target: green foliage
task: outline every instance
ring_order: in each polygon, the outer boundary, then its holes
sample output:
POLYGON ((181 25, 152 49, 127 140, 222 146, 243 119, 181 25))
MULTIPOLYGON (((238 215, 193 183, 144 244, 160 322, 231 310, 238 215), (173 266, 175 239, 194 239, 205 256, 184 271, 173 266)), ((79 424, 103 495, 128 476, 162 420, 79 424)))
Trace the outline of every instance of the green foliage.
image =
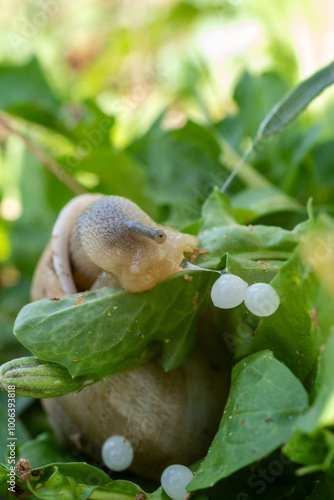
MULTIPOLYGON (((333 62, 298 85, 296 51, 287 34, 292 2, 225 2, 190 0, 144 6, 125 8, 121 2, 96 2, 74 14, 64 2, 53 15, 45 9, 46 23, 37 26, 34 15, 42 12, 33 2, 23 2, 17 34, 9 21, 1 38, 0 89, 0 122, 11 126, 0 127, 0 361, 3 365, 1 382, 5 390, 14 375, 18 393, 33 396, 58 395, 79 389, 83 384, 141 364, 153 356, 161 355, 166 371, 183 364, 192 348, 198 326, 204 324, 225 341, 235 364, 229 398, 218 432, 202 464, 194 464, 193 500, 249 500, 258 496, 265 500, 328 500, 334 496, 333 360, 334 224, 323 212, 334 215, 333 134, 334 107, 329 90, 322 105, 308 110, 278 135, 270 137, 297 116, 320 91, 333 82, 333 62), (27 305, 32 275, 60 208, 73 196, 68 179, 80 190, 127 196, 157 220, 199 235, 201 247, 209 251, 197 257, 196 264, 212 271, 185 269, 149 291, 133 294, 111 288, 27 305), (270 282, 280 296, 281 305, 272 316, 260 319, 249 313, 243 304, 231 312, 214 309, 209 299, 210 288, 217 275, 214 271, 222 268, 251 282, 270 282), (215 60, 215 67, 204 55, 203 32, 229 27, 250 15, 262 23, 269 44, 255 52, 238 50, 238 57, 215 60), (218 191, 258 133, 268 141, 259 143, 224 195, 218 191), (220 69, 234 77, 234 91, 222 91, 220 69), (305 206, 310 196, 314 198, 308 221, 305 206)), ((150 500, 169 500, 157 484, 144 486, 138 477, 113 480, 101 470, 102 464, 87 465, 79 454, 73 457, 56 439, 43 420, 37 401, 16 397, 17 456, 28 458, 36 473, 24 484, 17 475, 18 498, 50 499, 61 493, 61 498, 132 500, 141 492, 150 500)), ((16 498, 7 492, 7 394, 0 392, 1 459, 0 495, 16 498)))
POLYGON ((270 351, 261 351, 237 363, 233 370, 232 375, 231 389, 219 430, 211 446, 207 456, 189 487, 189 491, 211 486, 221 479, 265 456, 277 448, 292 435, 296 418, 307 408, 308 402, 307 393, 298 379, 282 364, 275 359, 270 351))
POLYGON ((68 368, 72 376, 95 374, 102 378, 110 374, 134 367, 145 362, 157 352, 155 341, 162 343, 162 358, 165 369, 170 370, 180 365, 186 358, 193 344, 194 336, 194 320, 213 283, 212 273, 200 272, 184 272, 173 276, 149 290, 135 294, 108 288, 73 296, 68 296, 55 300, 47 299, 29 304, 22 310, 17 318, 14 329, 17 338, 41 360, 59 363, 68 368), (190 282, 185 275, 191 275, 192 279, 190 282), (171 307, 175 312, 170 315, 171 307), (106 337, 106 331, 111 333, 106 337))

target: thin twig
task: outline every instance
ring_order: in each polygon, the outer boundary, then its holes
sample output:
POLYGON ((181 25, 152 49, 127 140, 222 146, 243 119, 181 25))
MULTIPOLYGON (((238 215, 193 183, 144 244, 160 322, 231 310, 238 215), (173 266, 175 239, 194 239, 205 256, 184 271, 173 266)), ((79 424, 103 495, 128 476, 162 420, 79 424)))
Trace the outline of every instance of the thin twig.
POLYGON ((26 135, 18 130, 10 124, 11 118, 7 118, 4 113, 0 113, 0 124, 4 127, 11 133, 21 138, 24 142, 26 146, 41 162, 51 172, 59 179, 71 189, 74 193, 79 194, 83 194, 87 192, 85 188, 84 188, 78 183, 55 161, 41 148, 26 135))

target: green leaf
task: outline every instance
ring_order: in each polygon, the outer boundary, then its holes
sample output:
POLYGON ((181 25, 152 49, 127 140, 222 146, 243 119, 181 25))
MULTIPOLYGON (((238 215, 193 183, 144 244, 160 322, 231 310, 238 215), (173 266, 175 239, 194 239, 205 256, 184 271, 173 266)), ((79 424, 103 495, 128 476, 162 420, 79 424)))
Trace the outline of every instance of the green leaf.
POLYGON ((145 186, 145 172, 143 166, 128 154, 124 152, 114 150, 109 146, 103 146, 95 147, 88 155, 82 158, 69 157, 65 159, 69 166, 75 167, 77 173, 88 172, 92 173, 98 177, 100 183, 94 188, 99 192, 105 192, 108 194, 112 194, 129 198, 140 206, 146 211, 152 212, 153 206, 144 192, 145 186))
POLYGON ((200 232, 201 232, 215 228, 217 226, 226 226, 232 224, 236 224, 236 221, 234 217, 233 212, 229 198, 224 194, 219 192, 218 188, 216 186, 210 196, 206 200, 203 205, 202 210, 202 222, 200 228, 200 232))
MULTIPOLYGON (((30 475, 30 483, 28 483, 28 488, 32 495, 31 497, 27 491, 24 498, 37 498, 43 500, 50 500, 59 495, 68 500, 84 500, 88 499, 97 500, 133 500, 138 493, 144 493, 141 488, 132 482, 121 480, 117 480, 113 481, 108 475, 98 468, 83 462, 67 462, 69 463, 55 462, 37 468, 33 468, 34 476, 30 475)), ((0 464, 0 485, 7 480, 8 467, 0 464)), ((145 494, 145 498, 150 500, 155 498, 154 494, 145 494)), ((19 487, 26 489, 26 485, 17 480, 19 487)))
POLYGON ((41 500, 54 500, 56 494, 59 495, 61 491, 61 498, 67 500, 86 500, 97 487, 84 484, 79 484, 73 477, 64 475, 60 471, 57 466, 54 466, 54 471, 50 477, 38 489, 34 489, 28 484, 29 489, 35 497, 41 500))
POLYGON ((0 108, 10 112, 12 106, 29 102, 38 107, 49 109, 54 109, 59 103, 57 98, 47 82, 37 59, 32 59, 23 66, 5 65, 0 65, 0 108))
POLYGON ((334 388, 333 384, 334 376, 334 368, 333 364, 334 354, 334 331, 328 339, 321 353, 317 382, 318 389, 317 392, 316 397, 309 411, 298 420, 298 428, 305 433, 311 433, 322 427, 334 425, 334 388))
POLYGON ((229 396, 219 430, 211 446, 207 455, 189 486, 189 491, 210 487, 223 478, 265 456, 277 448, 291 437, 297 417, 308 407, 308 396, 300 381, 293 375, 289 369, 273 357, 271 351, 262 351, 244 359, 235 366, 232 372, 232 382, 229 396))
MULTIPOLYGON (((89 498, 91 500, 134 500, 137 494, 143 493, 143 490, 138 486, 128 481, 117 480, 112 482, 113 483, 103 486, 101 486, 94 491, 89 498)), ((149 500, 154 499, 148 494, 144 496, 149 500)))
MULTIPOLYGON (((328 431, 321 430, 311 436, 300 432, 298 432, 288 441, 283 450, 284 454, 291 460, 296 463, 307 465, 322 464, 325 460, 329 450, 327 437, 328 431)), ((299 417, 303 419, 303 416, 299 417)))
POLYGON ((238 106, 238 113, 233 116, 228 116, 216 125, 219 130, 237 152, 244 137, 254 137, 258 129, 258 125, 268 111, 274 106, 284 93, 288 90, 288 86, 284 76, 272 71, 261 74, 252 74, 246 71, 240 77, 235 88, 233 97, 238 106))
POLYGON ((163 363, 166 370, 170 370, 180 365, 185 360, 194 342, 194 320, 208 294, 214 279, 212 272, 179 272, 151 289, 140 293, 128 293, 123 290, 107 288, 83 294, 62 297, 58 300, 43 300, 29 304, 22 309, 17 318, 14 327, 15 335, 38 359, 57 363, 67 368, 72 376, 91 374, 95 373, 102 377, 143 364, 157 351, 156 346, 152 341, 159 341, 162 346, 163 363))
POLYGON ((137 154, 142 164, 146 164, 147 184, 147 191, 151 199, 158 205, 164 205, 168 207, 169 213, 168 219, 175 223, 185 225, 190 223, 199 217, 202 205, 214 186, 221 185, 222 180, 225 176, 220 160, 221 148, 211 130, 189 120, 185 126, 180 129, 165 131, 160 128, 160 123, 156 123, 145 137, 141 139, 141 143, 132 145, 130 150, 133 154, 137 154), (140 145, 140 154, 137 152, 140 145))
POLYGON ((257 328, 253 343, 252 352, 264 349, 270 349, 278 359, 286 364, 293 372, 298 377, 312 386, 321 344, 326 340, 334 323, 334 310, 327 305, 333 300, 334 293, 333 280, 334 263, 333 222, 327 217, 319 217, 313 227, 308 225, 308 230, 293 255, 281 268, 271 284, 276 289, 281 301, 278 310, 271 316, 261 319, 257 328))
POLYGON ((228 254, 226 254, 218 267, 225 268, 226 272, 237 275, 250 284, 261 282, 262 283, 270 283, 277 273, 282 265, 282 261, 255 261, 238 257, 228 254))
POLYGON ((297 212, 301 211, 300 205, 292 198, 291 198, 275 187, 250 187, 243 190, 231 197, 231 201, 233 208, 233 212, 235 216, 239 221, 238 215, 242 206, 243 209, 247 208, 248 211, 252 211, 252 217, 248 220, 250 222, 262 216, 274 213, 292 211, 297 212))
POLYGON ((312 100, 320 94, 325 88, 334 83, 334 61, 328 65, 315 73, 310 77, 300 83, 289 91, 274 107, 260 125, 255 142, 259 142, 264 139, 266 139, 279 132, 298 116, 309 104, 312 100))
POLYGON ((54 462, 73 461, 73 456, 60 444, 55 436, 49 432, 45 432, 40 434, 34 439, 26 441, 19 445, 17 456, 26 458, 30 463, 33 470, 54 462))
POLYGON ((297 232, 284 230, 278 227, 261 225, 248 226, 236 225, 217 226, 207 230, 199 231, 200 247, 211 250, 209 254, 203 254, 196 263, 202 262, 203 267, 216 267, 224 254, 227 253, 247 259, 260 260, 285 260, 290 257, 302 235, 297 232))

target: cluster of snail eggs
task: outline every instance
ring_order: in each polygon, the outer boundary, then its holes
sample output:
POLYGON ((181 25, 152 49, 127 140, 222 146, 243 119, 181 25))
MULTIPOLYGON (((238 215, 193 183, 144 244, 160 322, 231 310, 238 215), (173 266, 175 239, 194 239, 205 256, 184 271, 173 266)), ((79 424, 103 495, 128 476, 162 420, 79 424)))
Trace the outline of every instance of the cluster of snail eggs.
MULTIPOLYGON (((133 461, 134 453, 131 443, 124 436, 114 435, 110 437, 103 443, 101 453, 104 464, 111 470, 117 472, 123 471, 129 467, 133 461)), ((188 493, 186 488, 193 478, 193 474, 190 469, 182 465, 175 464, 166 468, 162 474, 161 479, 161 485, 165 492, 169 495, 172 500, 184 500, 188 493)))
POLYGON ((214 284, 211 290, 211 296, 214 306, 224 309, 234 308, 239 305, 244 301, 245 305, 250 312, 258 316, 263 317, 269 316, 275 312, 279 306, 280 302, 280 298, 275 290, 271 285, 264 283, 257 283, 250 285, 238 276, 231 274, 224 273, 220 277, 214 284))

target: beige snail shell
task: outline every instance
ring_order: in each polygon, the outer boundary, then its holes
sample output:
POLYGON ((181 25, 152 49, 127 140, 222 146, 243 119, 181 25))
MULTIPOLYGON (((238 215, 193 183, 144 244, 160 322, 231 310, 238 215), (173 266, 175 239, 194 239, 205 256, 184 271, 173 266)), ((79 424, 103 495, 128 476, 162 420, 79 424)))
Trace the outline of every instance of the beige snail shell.
MULTIPOLYGON (((101 463, 101 448, 104 441, 113 434, 125 435, 134 447, 134 458, 130 470, 146 478, 158 479, 164 468, 173 463, 190 464, 204 456, 217 430, 227 395, 229 380, 229 370, 224 351, 219 347, 209 348, 210 335, 201 346, 197 346, 188 360, 180 367, 168 373, 164 372, 160 359, 154 359, 138 368, 108 377, 103 381, 84 388, 81 392, 69 394, 58 398, 46 399, 42 402, 57 436, 66 444, 74 445, 91 458, 101 463)), ((97 288, 103 286, 119 286, 131 291, 138 291, 150 288, 171 274, 179 270, 184 251, 194 249, 197 245, 197 238, 155 224, 137 205, 119 196, 82 195, 75 198, 65 206, 55 224, 50 243, 42 256, 35 272, 31 294, 33 300, 74 293, 79 289, 97 288)))

